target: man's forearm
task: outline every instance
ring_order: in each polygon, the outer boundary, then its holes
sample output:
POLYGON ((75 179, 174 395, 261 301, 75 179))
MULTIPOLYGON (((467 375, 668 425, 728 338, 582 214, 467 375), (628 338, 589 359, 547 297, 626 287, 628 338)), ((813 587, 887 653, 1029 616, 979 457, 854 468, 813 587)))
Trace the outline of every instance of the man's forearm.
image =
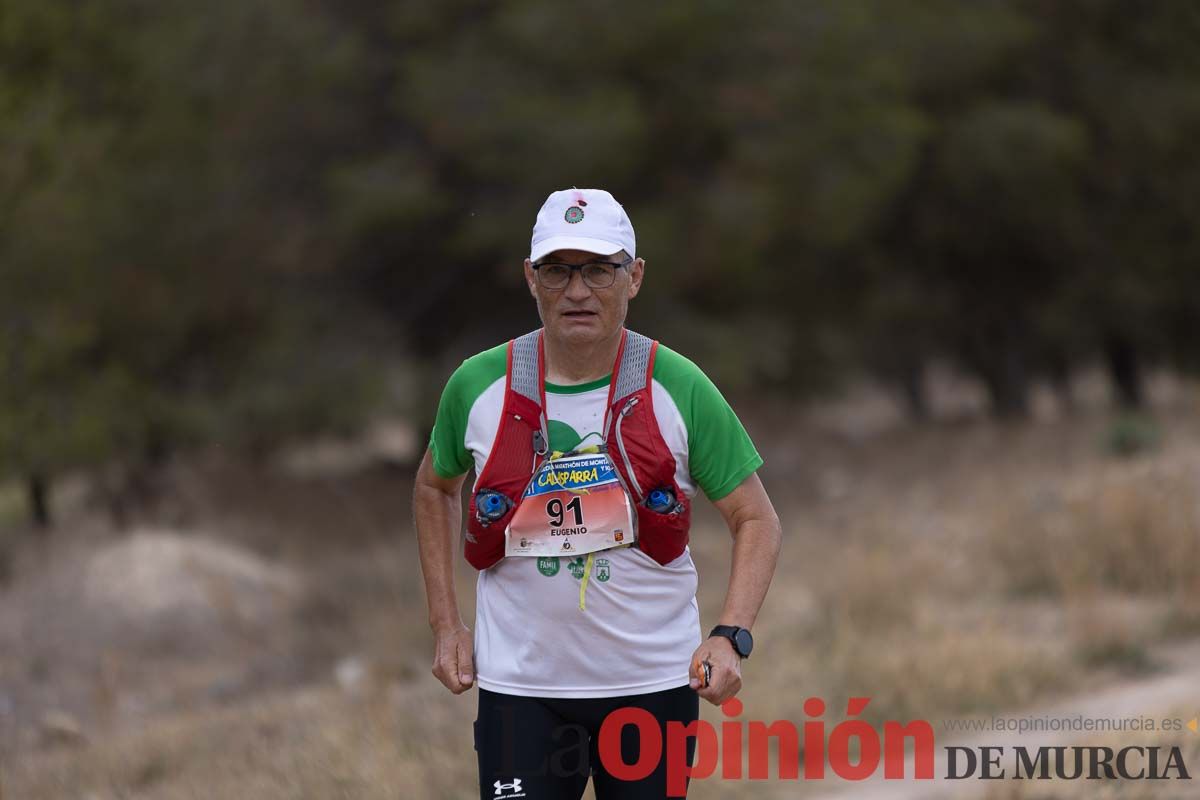
POLYGON ((781 545, 781 532, 777 519, 748 520, 742 523, 735 532, 729 584, 719 623, 751 629, 763 603, 775 569, 781 545))
POLYGON ((422 571, 424 579, 431 627, 435 630, 442 629, 462 624, 454 588, 453 566, 455 534, 461 524, 461 502, 458 494, 449 495, 435 487, 418 484, 414 492, 414 512, 422 571))

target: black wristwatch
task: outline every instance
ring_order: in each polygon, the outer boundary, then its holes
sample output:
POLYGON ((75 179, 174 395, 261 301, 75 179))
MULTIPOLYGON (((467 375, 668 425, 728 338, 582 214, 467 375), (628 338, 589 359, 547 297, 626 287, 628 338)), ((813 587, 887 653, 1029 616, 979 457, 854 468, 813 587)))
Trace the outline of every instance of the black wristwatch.
POLYGON ((735 651, 743 659, 749 657, 753 649, 753 638, 749 630, 741 627, 724 625, 716 625, 709 634, 710 637, 719 636, 729 639, 735 651))

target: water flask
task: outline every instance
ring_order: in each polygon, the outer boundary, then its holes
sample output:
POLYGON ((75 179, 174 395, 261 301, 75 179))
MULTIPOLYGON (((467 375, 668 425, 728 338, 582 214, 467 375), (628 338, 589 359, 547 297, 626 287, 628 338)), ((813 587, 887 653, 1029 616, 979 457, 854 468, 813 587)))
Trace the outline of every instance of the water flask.
POLYGON ((480 522, 487 523, 500 519, 509 509, 511 505, 510 499, 502 493, 488 489, 481 489, 476 496, 476 514, 480 522))
POLYGON ((676 498, 673 490, 666 487, 651 489, 646 499, 645 504, 648 509, 657 513, 668 513, 672 511, 676 504, 676 498))

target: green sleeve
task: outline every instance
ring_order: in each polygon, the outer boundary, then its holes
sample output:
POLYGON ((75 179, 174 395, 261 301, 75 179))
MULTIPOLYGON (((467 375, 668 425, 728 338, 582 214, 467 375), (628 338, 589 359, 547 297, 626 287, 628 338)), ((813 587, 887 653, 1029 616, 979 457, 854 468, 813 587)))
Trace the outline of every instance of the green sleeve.
POLYGON ((654 377, 668 392, 681 412, 688 435, 689 472, 696 483, 712 501, 720 500, 731 492, 763 464, 763 460, 736 414, 711 380, 692 361, 660 344, 656 356, 654 377))
POLYGON ((507 342, 465 360, 450 377, 441 397, 430 441, 431 456, 435 473, 444 478, 453 478, 464 474, 474 466, 472 454, 466 449, 466 436, 469 414, 476 399, 495 379, 504 377, 507 366, 507 342))

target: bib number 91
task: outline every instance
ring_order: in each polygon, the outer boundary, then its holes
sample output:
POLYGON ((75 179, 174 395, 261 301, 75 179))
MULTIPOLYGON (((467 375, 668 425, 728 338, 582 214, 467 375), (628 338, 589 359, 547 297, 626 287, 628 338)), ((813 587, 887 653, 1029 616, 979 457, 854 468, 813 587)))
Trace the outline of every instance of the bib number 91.
POLYGON ((546 503, 546 511, 551 527, 562 527, 566 512, 571 511, 574 517, 574 525, 579 526, 583 525, 581 498, 577 496, 564 505, 561 499, 555 497, 546 503))

